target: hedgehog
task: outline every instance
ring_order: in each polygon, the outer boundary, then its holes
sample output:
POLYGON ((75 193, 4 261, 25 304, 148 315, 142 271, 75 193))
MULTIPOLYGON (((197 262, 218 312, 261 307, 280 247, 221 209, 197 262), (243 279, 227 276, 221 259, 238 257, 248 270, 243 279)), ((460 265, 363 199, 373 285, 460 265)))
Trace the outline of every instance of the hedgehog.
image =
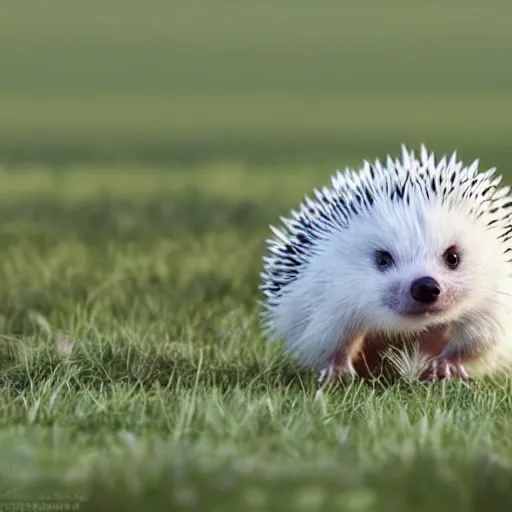
POLYGON ((265 337, 270 341, 281 340, 287 353, 304 367, 319 372, 319 380, 346 377, 376 378, 383 373, 385 355, 391 349, 405 350, 412 346, 418 351, 424 364, 418 378, 424 381, 456 379, 465 380, 509 371, 512 366, 512 284, 510 266, 512 243, 512 196, 494 167, 481 172, 479 159, 467 166, 458 159, 457 152, 439 157, 421 144, 418 157, 403 144, 400 158, 386 157, 385 165, 377 158, 374 163, 364 160, 359 170, 347 169, 332 176, 330 186, 313 190, 314 200, 306 195, 302 203, 286 217, 281 217, 279 227, 270 226, 273 236, 267 240, 260 286, 263 295, 261 317, 265 337))

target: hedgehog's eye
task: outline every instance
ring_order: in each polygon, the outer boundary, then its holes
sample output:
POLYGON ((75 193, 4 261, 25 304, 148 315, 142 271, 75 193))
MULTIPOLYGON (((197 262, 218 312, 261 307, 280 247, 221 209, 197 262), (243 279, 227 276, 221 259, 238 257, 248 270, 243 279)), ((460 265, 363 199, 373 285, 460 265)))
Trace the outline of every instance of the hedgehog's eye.
POLYGON ((374 254, 375 263, 379 270, 384 270, 392 266, 394 262, 392 255, 388 251, 382 250, 377 250, 374 254))
POLYGON ((445 251, 443 255, 443 259, 446 264, 450 269, 454 269, 457 268, 460 263, 460 256, 455 246, 451 246, 445 251))

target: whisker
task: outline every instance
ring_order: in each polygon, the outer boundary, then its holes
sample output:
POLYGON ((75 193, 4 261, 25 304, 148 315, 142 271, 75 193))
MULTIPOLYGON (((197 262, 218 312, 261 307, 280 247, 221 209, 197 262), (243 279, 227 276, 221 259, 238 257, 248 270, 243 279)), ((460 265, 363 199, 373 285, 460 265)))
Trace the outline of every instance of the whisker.
POLYGON ((498 294, 507 296, 512 297, 512 294, 499 290, 494 289, 490 289, 482 288, 483 291, 486 291, 498 294))

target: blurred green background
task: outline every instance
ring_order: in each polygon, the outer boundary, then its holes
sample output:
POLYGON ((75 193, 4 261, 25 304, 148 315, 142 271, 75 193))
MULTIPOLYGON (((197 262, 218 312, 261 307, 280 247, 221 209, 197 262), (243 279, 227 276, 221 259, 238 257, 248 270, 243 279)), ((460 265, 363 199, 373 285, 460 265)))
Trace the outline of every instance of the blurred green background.
POLYGON ((363 156, 371 158, 398 152, 401 141, 415 146, 424 141, 438 151, 458 150, 466 158, 478 157, 504 171, 512 155, 512 3, 508 0, 436 0, 425 2, 406 0, 310 0, 170 0, 89 0, 81 2, 70 0, 3 0, 0 11, 0 160, 5 163, 43 162, 54 165, 75 162, 145 162, 158 163, 237 162, 245 165, 301 162, 334 165, 363 156))

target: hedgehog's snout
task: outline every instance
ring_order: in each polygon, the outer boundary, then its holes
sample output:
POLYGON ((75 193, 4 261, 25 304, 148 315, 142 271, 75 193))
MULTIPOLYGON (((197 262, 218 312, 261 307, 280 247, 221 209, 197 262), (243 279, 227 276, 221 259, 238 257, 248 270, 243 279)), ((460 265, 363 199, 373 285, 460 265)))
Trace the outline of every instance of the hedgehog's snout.
POLYGON ((439 283, 433 278, 429 276, 424 276, 417 279, 411 284, 410 293, 413 299, 417 302, 424 304, 432 304, 436 302, 441 293, 441 288, 439 283))

